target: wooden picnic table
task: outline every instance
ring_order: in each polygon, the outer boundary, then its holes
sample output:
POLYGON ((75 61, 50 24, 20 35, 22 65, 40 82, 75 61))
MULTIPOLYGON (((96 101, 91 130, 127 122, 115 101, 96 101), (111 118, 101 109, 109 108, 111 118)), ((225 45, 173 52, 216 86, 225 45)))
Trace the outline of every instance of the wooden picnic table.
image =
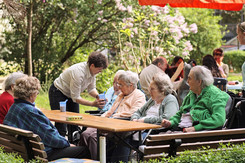
MULTIPOLYGON (((118 133, 122 132, 139 131, 141 132, 143 130, 161 128, 161 126, 159 125, 144 123, 137 122, 124 120, 109 118, 91 115, 87 114, 83 114, 71 112, 60 112, 60 110, 47 110, 41 109, 42 112, 52 121, 73 125, 96 128, 97 130, 97 140, 101 139, 99 139, 100 135, 100 133, 112 133, 116 136, 120 138, 120 134, 115 134, 118 133), (82 116, 82 120, 68 121, 66 119, 67 117, 71 117, 72 116, 82 116)), ((137 151, 138 151, 138 149, 126 143, 125 144, 127 145, 137 151)), ((139 134, 139 140, 141 140, 141 134, 139 134)), ((125 142, 124 137, 120 139, 125 142)), ((102 157, 105 158, 105 154, 100 154, 104 156, 102 157)), ((98 142, 98 151, 99 149, 99 141, 98 142)), ((99 151, 98 153, 98 161, 99 159, 99 151)), ((105 160, 101 160, 101 162, 105 162, 105 160)), ((102 149, 105 149, 105 146, 103 146, 102 149)))

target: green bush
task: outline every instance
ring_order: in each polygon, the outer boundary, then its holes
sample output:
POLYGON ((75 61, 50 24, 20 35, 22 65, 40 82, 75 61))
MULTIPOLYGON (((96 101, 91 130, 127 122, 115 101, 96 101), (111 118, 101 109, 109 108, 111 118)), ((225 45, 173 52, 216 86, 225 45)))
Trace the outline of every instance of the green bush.
POLYGON ((241 163, 245 162, 245 144, 239 145, 233 145, 229 144, 227 145, 223 145, 221 144, 219 148, 216 151, 215 149, 203 148, 197 151, 188 151, 188 150, 184 152, 180 155, 176 157, 161 158, 163 159, 161 160, 152 160, 146 162, 149 162, 154 163, 158 162, 169 163, 215 163, 241 163))
POLYGON ((235 73, 236 72, 241 72, 241 68, 243 63, 244 63, 245 59, 245 52, 243 51, 238 50, 234 51, 229 51, 225 52, 225 54, 223 62, 227 64, 228 64, 230 70, 233 69, 235 73))
MULTIPOLYGON (((3 152, 3 148, 1 147, 0 147, 0 163, 25 163, 24 159, 20 156, 15 153, 7 153, 3 152)), ((36 160, 32 160, 28 162, 31 163, 37 163, 42 161, 36 160)))

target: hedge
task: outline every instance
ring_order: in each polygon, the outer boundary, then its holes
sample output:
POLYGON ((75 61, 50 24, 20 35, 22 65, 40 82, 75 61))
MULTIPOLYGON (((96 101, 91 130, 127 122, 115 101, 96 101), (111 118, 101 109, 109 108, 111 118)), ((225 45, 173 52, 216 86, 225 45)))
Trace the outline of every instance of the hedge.
POLYGON ((232 70, 233 68, 234 72, 241 72, 241 69, 242 65, 245 61, 245 51, 237 50, 235 51, 228 51, 224 53, 224 57, 223 62, 227 64, 228 64, 230 70, 232 70))
POLYGON ((197 151, 190 151, 188 150, 184 152, 180 155, 175 157, 162 158, 162 160, 161 161, 157 160, 151 160, 146 162, 149 163, 156 163, 160 162, 165 163, 244 163, 245 161, 245 144, 237 145, 230 145, 232 144, 225 145, 221 144, 219 148, 215 149, 203 148, 197 151))
MULTIPOLYGON (((20 156, 15 153, 7 153, 3 152, 3 148, 1 146, 0 148, 0 163, 26 163, 24 159, 20 156)), ((33 160, 29 161, 29 163, 39 163, 42 161, 38 160, 33 160)))

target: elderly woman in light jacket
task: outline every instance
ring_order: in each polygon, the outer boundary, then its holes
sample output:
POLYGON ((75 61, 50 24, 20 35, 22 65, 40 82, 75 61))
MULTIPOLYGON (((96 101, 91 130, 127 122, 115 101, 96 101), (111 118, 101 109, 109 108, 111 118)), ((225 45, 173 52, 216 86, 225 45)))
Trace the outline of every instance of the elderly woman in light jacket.
POLYGON ((173 91, 173 86, 169 77, 169 76, 164 73, 156 73, 158 74, 154 75, 149 87, 149 91, 151 96, 150 100, 142 107, 139 109, 132 115, 131 120, 138 122, 141 122, 155 124, 161 124, 162 119, 168 119, 172 116, 176 114, 176 113, 179 109, 178 101, 174 95, 172 95, 173 91))
MULTIPOLYGON (((118 83, 117 83, 121 92, 113 104, 110 110, 109 110, 102 115, 102 117, 114 118, 127 117, 131 117, 133 113, 144 105, 146 101, 145 100, 145 95, 141 91, 137 89, 137 83, 139 79, 137 74, 133 72, 129 71, 124 71, 119 75, 118 79, 118 83)), ((91 154, 92 159, 96 159, 97 157, 97 129, 93 128, 89 128, 81 134, 80 145, 84 145, 88 146, 89 149, 91 154)))

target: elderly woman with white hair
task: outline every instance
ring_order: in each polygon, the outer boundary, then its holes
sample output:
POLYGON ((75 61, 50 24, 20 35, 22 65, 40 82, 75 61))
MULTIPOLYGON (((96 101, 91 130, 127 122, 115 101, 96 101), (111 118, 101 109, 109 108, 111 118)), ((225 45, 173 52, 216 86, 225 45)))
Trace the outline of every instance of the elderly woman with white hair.
POLYGON ((221 91, 220 89, 213 85, 214 80, 210 70, 209 70, 203 66, 196 66, 192 68, 188 76, 188 83, 190 87, 190 91, 185 98, 179 111, 172 117, 168 120, 162 120, 162 126, 168 128, 170 127, 174 131, 192 132, 196 131, 216 129, 222 127, 225 121, 226 117, 225 108, 229 98, 229 95, 225 92, 221 91))
MULTIPOLYGON (((137 83, 139 79, 137 74, 133 72, 129 71, 125 71, 121 72, 118 78, 118 86, 121 91, 121 92, 116 99, 112 106, 110 110, 106 111, 105 113, 101 115, 102 117, 115 118, 130 118, 135 111, 142 107, 145 103, 145 96, 143 92, 137 89, 137 83)), ((87 128, 87 130, 86 130, 81 134, 80 145, 85 145, 89 148, 91 155, 92 160, 97 158, 97 129, 93 128, 87 128)))
POLYGON ((28 76, 22 73, 23 72, 17 71, 19 72, 14 72, 8 76, 6 80, 4 82, 3 87, 4 91, 0 96, 0 124, 2 124, 5 117, 9 109, 14 102, 14 95, 13 90, 16 80, 17 79, 21 77, 28 76))
POLYGON ((154 75, 149 87, 149 92, 151 96, 151 97, 144 106, 139 109, 132 115, 131 119, 132 121, 148 123, 155 124, 161 124, 162 119, 168 119, 174 115, 175 115, 179 108, 178 102, 175 96, 173 94, 172 96, 173 90, 173 86, 169 76, 164 73, 158 73, 154 75))

